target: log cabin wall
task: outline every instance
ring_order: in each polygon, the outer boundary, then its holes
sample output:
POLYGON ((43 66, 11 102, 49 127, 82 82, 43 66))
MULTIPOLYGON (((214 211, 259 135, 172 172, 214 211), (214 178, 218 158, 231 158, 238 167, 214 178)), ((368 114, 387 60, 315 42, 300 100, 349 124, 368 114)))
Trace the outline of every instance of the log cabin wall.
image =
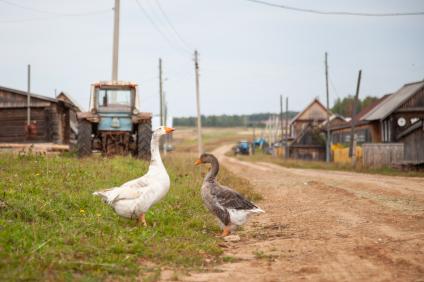
POLYGON ((74 109, 67 104, 52 98, 31 94, 31 122, 36 124, 36 133, 31 135, 27 134, 26 130, 27 120, 27 97, 25 92, 8 88, 0 87, 0 143, 43 143, 50 142, 62 144, 67 144, 69 141, 70 121, 71 111, 74 115, 74 109))
POLYGON ((0 108, 0 142, 12 143, 41 142, 48 142, 48 119, 47 114, 44 108, 31 108, 31 120, 36 122, 37 126, 37 131, 34 136, 28 137, 25 130, 27 119, 27 108, 0 108))

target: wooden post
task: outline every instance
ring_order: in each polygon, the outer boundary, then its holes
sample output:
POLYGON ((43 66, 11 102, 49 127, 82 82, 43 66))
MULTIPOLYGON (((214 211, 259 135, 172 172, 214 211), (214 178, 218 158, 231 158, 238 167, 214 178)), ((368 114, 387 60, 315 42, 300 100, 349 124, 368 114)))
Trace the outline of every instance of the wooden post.
POLYGON ((160 126, 164 125, 163 120, 163 88, 162 71, 162 60, 163 59, 159 58, 159 89, 160 107, 160 126))
POLYGON ((285 138, 285 158, 288 158, 289 156, 289 148, 288 144, 289 132, 289 122, 288 105, 288 97, 286 97, 286 121, 285 138))
POLYGON ((117 81, 118 77, 118 66, 119 46, 119 26, 120 18, 119 20, 120 14, 120 0, 115 0, 114 15, 114 20, 113 41, 113 52, 112 73, 112 79, 113 81, 117 81))
POLYGON ((330 116, 329 109, 329 96, 328 77, 328 67, 327 52, 325 52, 325 67, 326 87, 326 105, 328 113, 327 114, 327 120, 326 129, 327 133, 326 138, 326 162, 330 162, 330 119, 329 114, 330 116))
POLYGON ((255 154, 255 142, 256 136, 255 127, 255 123, 252 123, 253 132, 251 133, 253 134, 252 139, 252 148, 251 153, 254 154, 255 154))
POLYGON ((199 70, 198 57, 198 53, 196 49, 194 53, 195 68, 195 72, 196 92, 196 98, 197 118, 197 125, 198 145, 198 151, 199 155, 203 153, 202 135, 201 122, 200 103, 199 82, 199 70))
POLYGON ((361 79, 361 75, 362 71, 360 70, 359 69, 357 84, 356 92, 353 105, 351 123, 351 138, 350 142, 349 155, 352 159, 352 165, 355 166, 356 162, 356 142, 354 142, 355 134, 354 135, 356 119, 355 121, 356 109, 358 101, 359 92, 361 79))
MULTIPOLYGON (((164 126, 167 126, 167 121, 168 111, 166 99, 166 93, 164 93, 164 126)), ((167 133, 165 136, 164 134, 163 150, 165 156, 167 153, 167 148, 169 136, 167 133)))
POLYGON ((284 96, 280 95, 280 120, 281 136, 281 140, 283 144, 284 137, 284 133, 283 116, 283 97, 284 96))
MULTIPOLYGON (((31 107, 30 109, 31 103, 31 95, 30 91, 31 83, 31 65, 28 65, 27 72, 27 123, 28 127, 30 125, 31 117, 31 107)), ((29 130, 29 129, 30 128, 26 129, 29 130)))

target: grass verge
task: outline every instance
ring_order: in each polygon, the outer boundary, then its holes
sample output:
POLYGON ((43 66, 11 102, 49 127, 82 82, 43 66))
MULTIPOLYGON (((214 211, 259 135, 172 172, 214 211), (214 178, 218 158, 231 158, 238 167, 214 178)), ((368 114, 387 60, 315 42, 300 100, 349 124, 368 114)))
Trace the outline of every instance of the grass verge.
MULTIPOLYGON (((165 162, 171 181, 171 189, 167 196, 150 210, 146 216, 149 226, 145 228, 137 225, 135 221, 122 218, 116 215, 113 210, 91 194, 95 190, 117 186, 128 180, 138 177, 146 172, 148 164, 142 161, 124 157, 109 159, 94 157, 81 160, 63 156, 20 156, 1 154, 0 162, 0 280, 6 281, 27 280, 59 281, 68 280, 132 280, 139 279, 157 280, 160 275, 160 267, 164 265, 190 269, 206 267, 206 261, 219 262, 222 251, 218 245, 220 240, 215 236, 219 231, 216 222, 203 206, 200 196, 200 189, 203 174, 193 164, 193 160, 182 154, 169 154, 165 162)), ((249 191, 249 185, 227 171, 222 174, 224 181, 243 191, 249 191)))

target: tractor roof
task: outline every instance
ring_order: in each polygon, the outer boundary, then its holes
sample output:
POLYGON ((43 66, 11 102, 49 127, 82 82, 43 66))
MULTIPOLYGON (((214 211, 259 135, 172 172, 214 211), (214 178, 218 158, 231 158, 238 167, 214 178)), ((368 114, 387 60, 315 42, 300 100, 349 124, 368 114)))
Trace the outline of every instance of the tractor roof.
POLYGON ((138 86, 137 83, 128 81, 98 81, 94 83, 91 85, 96 86, 127 86, 134 87, 138 86))

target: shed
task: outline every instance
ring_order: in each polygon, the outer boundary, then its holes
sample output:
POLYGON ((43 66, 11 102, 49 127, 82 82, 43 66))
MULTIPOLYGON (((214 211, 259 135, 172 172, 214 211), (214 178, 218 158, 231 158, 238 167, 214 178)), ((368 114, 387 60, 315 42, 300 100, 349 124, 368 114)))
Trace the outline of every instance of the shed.
MULTIPOLYGON (((290 122, 291 135, 293 139, 289 146, 289 157, 294 158, 308 160, 325 160, 325 135, 322 129, 322 124, 326 122, 331 115, 331 112, 327 110, 325 106, 316 98, 302 111, 297 114, 290 122)), ((340 118, 335 116, 332 122, 339 122, 340 118)))
POLYGON ((313 124, 317 124, 315 125, 321 124, 326 121, 331 114, 321 102, 316 98, 305 108, 305 109, 297 114, 290 122, 290 129, 292 138, 297 138, 297 136, 301 134, 304 129, 308 127, 308 125, 313 124))
POLYGON ((325 134, 321 127, 316 124, 308 124, 302 131, 293 141, 289 146, 289 155, 291 158, 307 160, 325 160, 325 134))
POLYGON ((27 127, 27 92, 15 89, 0 86, 0 143, 47 143, 68 144, 70 140, 71 130, 71 125, 70 121, 79 109, 65 93, 62 97, 53 98, 33 93, 30 94, 30 121, 31 127, 27 127))

